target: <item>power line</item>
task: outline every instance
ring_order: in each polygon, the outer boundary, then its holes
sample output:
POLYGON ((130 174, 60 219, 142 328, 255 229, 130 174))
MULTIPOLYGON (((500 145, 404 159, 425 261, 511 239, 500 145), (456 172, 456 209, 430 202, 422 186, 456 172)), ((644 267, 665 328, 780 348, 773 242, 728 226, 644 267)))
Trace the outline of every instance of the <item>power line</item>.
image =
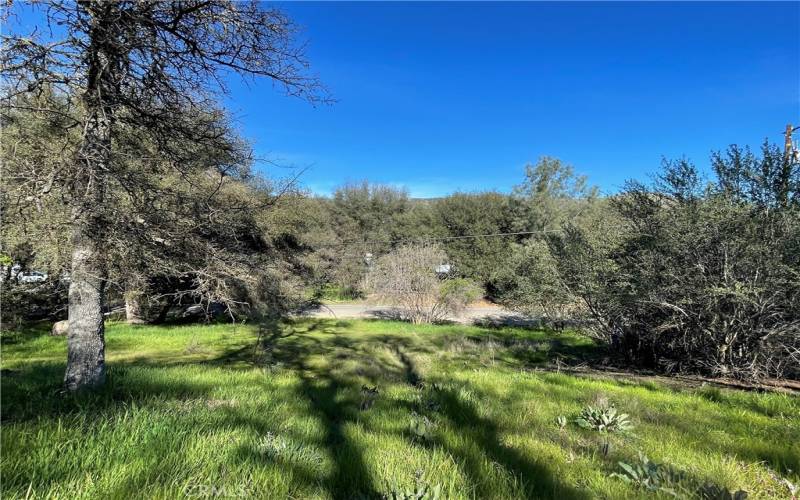
POLYGON ((440 241, 462 239, 470 239, 486 237, 492 237, 515 236, 539 234, 554 232, 554 230, 543 230, 541 231, 527 231, 513 232, 495 233, 471 235, 450 236, 442 237, 436 237, 417 239, 396 240, 392 242, 413 241, 440 241))
POLYGON ((406 238, 390 240, 357 240, 341 241, 337 246, 341 246, 349 244, 367 244, 371 243, 394 244, 408 242, 414 242, 421 243, 426 242, 445 241, 465 239, 472 239, 494 237, 523 236, 528 236, 538 234, 544 234, 558 232, 555 230, 541 230, 539 231, 528 231, 508 232, 451 236, 410 238, 406 238))

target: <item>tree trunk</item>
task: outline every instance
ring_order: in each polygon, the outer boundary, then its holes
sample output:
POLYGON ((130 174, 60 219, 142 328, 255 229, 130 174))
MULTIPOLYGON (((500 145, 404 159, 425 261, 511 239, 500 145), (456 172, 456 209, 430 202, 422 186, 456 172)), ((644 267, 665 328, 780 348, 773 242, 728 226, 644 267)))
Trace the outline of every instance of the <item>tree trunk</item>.
POLYGON ((142 302, 143 300, 143 293, 138 290, 130 290, 125 292, 125 302, 126 320, 128 324, 142 324, 146 322, 146 316, 142 302))
POLYGON ((76 171, 72 187, 72 263, 69 292, 69 311, 68 356, 64 384, 69 391, 97 387, 105 383, 104 334, 103 304, 106 281, 105 238, 107 226, 105 200, 106 177, 111 167, 111 142, 114 106, 111 106, 119 70, 119 58, 114 39, 116 35, 114 27, 115 4, 96 1, 84 1, 80 3, 92 17, 86 56, 88 61, 86 90, 83 99, 86 112, 81 146, 76 159, 76 171))
POLYGON ((174 298, 168 298, 166 303, 162 307, 155 319, 152 322, 155 324, 160 324, 165 322, 168 314, 174 304, 174 298))
POLYGON ((92 235, 87 233, 85 224, 81 224, 74 229, 73 239, 72 267, 70 276, 69 297, 69 306, 68 359, 64 383, 67 389, 74 390, 97 387, 105 382, 104 338, 104 321, 102 307, 104 298, 105 278, 101 251, 92 239, 92 235))

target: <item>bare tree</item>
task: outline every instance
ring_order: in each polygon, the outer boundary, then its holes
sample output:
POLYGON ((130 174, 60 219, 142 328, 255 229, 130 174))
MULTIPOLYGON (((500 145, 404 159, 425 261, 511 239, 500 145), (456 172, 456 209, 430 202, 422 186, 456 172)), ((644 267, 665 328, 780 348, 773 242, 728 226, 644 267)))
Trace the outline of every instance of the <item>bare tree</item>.
POLYGON ((28 35, 11 30, 3 38, 2 62, 6 107, 25 106, 21 96, 37 96, 37 111, 55 113, 63 118, 62 129, 80 131, 76 147, 69 161, 57 163, 48 171, 37 171, 27 184, 32 204, 56 189, 68 205, 72 252, 70 269, 68 362, 64 382, 69 390, 98 386, 105 381, 103 305, 108 276, 107 248, 111 225, 120 208, 109 201, 108 188, 112 181, 130 192, 134 202, 124 210, 153 209, 152 199, 147 190, 153 186, 122 166, 114 151, 122 130, 129 129, 147 138, 161 161, 150 163, 156 177, 170 169, 179 182, 190 182, 198 166, 195 155, 204 148, 230 156, 216 163, 221 179, 242 162, 243 145, 229 142, 230 130, 212 111, 217 94, 226 91, 225 72, 270 79, 288 94, 319 102, 328 99, 317 79, 308 75, 302 45, 296 44, 297 27, 279 10, 263 8, 259 3, 222 0, 148 1, 56 0, 33 3, 43 15, 43 24, 28 35), (198 146, 189 152, 182 149, 189 142, 198 146), (57 100, 65 100, 66 106, 52 105, 57 100))
POLYGON ((436 245, 407 245, 398 248, 380 258, 370 270, 365 280, 365 288, 377 299, 401 309, 401 313, 407 316, 410 321, 416 324, 437 322, 464 310, 467 304, 480 296, 477 286, 466 280, 453 278, 445 273, 436 273, 447 261, 446 254, 436 245))

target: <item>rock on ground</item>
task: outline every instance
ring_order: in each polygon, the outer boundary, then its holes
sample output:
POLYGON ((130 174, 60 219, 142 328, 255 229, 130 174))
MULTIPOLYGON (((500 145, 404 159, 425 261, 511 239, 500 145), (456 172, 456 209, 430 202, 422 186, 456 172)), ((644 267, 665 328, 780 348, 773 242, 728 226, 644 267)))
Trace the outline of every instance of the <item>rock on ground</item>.
POLYGON ((54 323, 51 331, 51 335, 56 336, 63 336, 67 335, 69 326, 68 320, 62 320, 54 323))

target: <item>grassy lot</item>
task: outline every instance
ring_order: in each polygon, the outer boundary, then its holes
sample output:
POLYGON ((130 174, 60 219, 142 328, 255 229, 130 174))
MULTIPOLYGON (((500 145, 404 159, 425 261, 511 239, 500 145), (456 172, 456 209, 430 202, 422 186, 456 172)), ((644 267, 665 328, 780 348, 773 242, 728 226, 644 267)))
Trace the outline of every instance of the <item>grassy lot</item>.
POLYGON ((2 338, 2 497, 118 498, 153 497, 251 496, 261 498, 371 498, 415 488, 437 490, 440 498, 637 498, 651 494, 610 475, 621 471, 618 461, 634 462, 639 453, 683 471, 683 485, 711 484, 749 492, 749 498, 790 498, 781 477, 800 483, 800 398, 779 394, 760 394, 705 388, 666 387, 652 382, 598 380, 534 369, 558 357, 575 358, 597 355, 591 342, 576 334, 455 326, 420 326, 384 321, 305 320, 267 327, 233 325, 140 327, 111 324, 108 329, 109 385, 99 394, 72 396, 59 392, 65 357, 65 341, 34 330, 2 338), (607 457, 602 450, 606 436, 580 428, 573 422, 584 406, 608 403, 629 414, 635 428, 628 434, 610 434, 607 457), (379 388, 375 398, 363 393, 362 384, 379 388), (560 415, 568 419, 563 429, 555 422, 560 415))

